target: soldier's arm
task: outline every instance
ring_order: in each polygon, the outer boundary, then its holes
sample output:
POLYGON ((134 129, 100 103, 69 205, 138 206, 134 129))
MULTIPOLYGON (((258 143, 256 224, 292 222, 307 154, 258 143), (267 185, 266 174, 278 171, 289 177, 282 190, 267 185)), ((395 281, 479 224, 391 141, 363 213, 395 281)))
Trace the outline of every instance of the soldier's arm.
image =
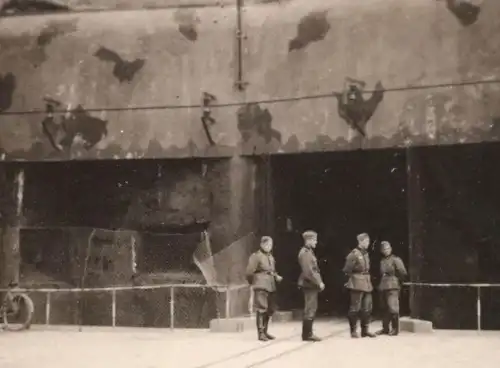
POLYGON ((343 270, 344 274, 348 275, 349 276, 351 275, 355 266, 356 259, 354 254, 352 253, 350 253, 346 258, 345 264, 343 270))
POLYGON ((313 259, 311 255, 307 253, 304 253, 300 259, 300 265, 303 272, 303 274, 306 279, 319 287, 322 283, 322 279, 320 274, 314 269, 313 264, 313 259))
POLYGON ((276 278, 280 278, 281 277, 278 272, 277 270, 277 266, 275 258, 273 256, 274 269, 272 273, 272 276, 276 278))
POLYGON ((408 274, 404 264, 400 257, 396 257, 395 260, 395 266, 398 278, 403 279, 405 279, 406 278, 408 274))
POLYGON ((253 284, 253 277, 257 269, 258 265, 258 260, 255 254, 252 254, 249 259, 246 270, 246 278, 249 284, 253 284))

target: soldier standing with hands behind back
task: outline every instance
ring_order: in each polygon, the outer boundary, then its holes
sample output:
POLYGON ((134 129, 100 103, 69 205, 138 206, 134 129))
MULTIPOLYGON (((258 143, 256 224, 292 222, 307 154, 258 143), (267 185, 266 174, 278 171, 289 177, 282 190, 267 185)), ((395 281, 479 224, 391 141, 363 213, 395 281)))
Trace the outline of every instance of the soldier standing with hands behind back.
POLYGON ((256 322, 259 341, 266 341, 275 339, 276 338, 268 333, 268 327, 270 319, 276 308, 275 301, 276 283, 282 281, 282 277, 276 272, 275 264, 275 260, 272 254, 273 242, 272 238, 268 236, 262 236, 260 244, 260 249, 250 256, 246 272, 247 280, 253 287, 254 297, 254 307, 256 311, 256 322))
POLYGON ((302 332, 302 340, 315 342, 322 340, 313 334, 313 325, 318 305, 318 292, 324 290, 325 286, 322 280, 314 251, 317 244, 317 233, 313 231, 307 231, 302 234, 304 242, 304 245, 299 252, 298 259, 301 269, 301 273, 299 277, 298 284, 304 295, 304 306, 302 332))
POLYGON ((370 261, 368 251, 370 243, 369 234, 363 233, 357 236, 358 246, 348 254, 343 271, 349 278, 345 286, 350 292, 350 303, 348 317, 351 335, 352 338, 358 338, 357 329, 358 320, 361 320, 361 337, 376 337, 376 335, 369 332, 369 326, 373 304, 372 299, 372 294, 373 288, 370 273, 370 261))
POLYGON ((376 335, 388 334, 386 335, 395 336, 399 334, 399 306, 400 282, 407 276, 407 272, 403 262, 401 259, 393 254, 391 244, 387 241, 381 241, 381 250, 383 257, 380 263, 381 280, 379 286, 379 290, 381 294, 381 300, 383 312, 382 330, 378 331, 376 335), (389 329, 390 324, 392 324, 392 330, 389 329))

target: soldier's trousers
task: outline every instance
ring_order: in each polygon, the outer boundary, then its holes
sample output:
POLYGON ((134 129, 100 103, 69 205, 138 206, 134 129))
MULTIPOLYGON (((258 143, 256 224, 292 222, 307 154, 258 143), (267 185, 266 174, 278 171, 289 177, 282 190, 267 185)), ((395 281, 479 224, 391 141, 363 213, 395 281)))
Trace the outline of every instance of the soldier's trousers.
POLYGON ((303 319, 306 320, 312 320, 315 318, 318 306, 318 290, 312 289, 302 289, 304 296, 304 304, 303 319))
POLYGON ((384 290, 380 292, 381 294, 381 306, 382 310, 386 313, 395 314, 399 314, 399 301, 400 291, 396 289, 397 290, 384 290))
POLYGON ((366 292, 354 290, 350 290, 350 297, 349 314, 356 314, 361 312, 369 315, 372 311, 373 305, 372 296, 372 292, 366 292))
POLYGON ((273 315, 276 309, 276 301, 274 292, 270 292, 263 290, 254 290, 254 309, 256 312, 265 313, 269 316, 273 315))

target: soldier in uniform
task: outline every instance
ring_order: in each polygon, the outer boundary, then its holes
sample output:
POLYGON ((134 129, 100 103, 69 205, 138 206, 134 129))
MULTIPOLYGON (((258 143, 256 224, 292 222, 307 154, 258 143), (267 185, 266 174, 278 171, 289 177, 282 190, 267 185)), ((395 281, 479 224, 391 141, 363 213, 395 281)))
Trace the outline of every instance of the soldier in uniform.
POLYGON ((269 321, 276 308, 275 301, 276 283, 281 282, 282 278, 276 271, 275 264, 275 260, 272 254, 273 242, 272 238, 268 236, 262 236, 260 244, 260 249, 250 256, 246 272, 248 282, 252 285, 254 294, 254 308, 256 311, 256 322, 259 341, 266 341, 275 339, 276 338, 268 333, 268 329, 269 321))
POLYGON ((382 329, 376 333, 379 335, 386 334, 391 336, 395 336, 399 334, 399 304, 400 282, 407 276, 407 272, 403 262, 401 259, 393 254, 391 244, 387 241, 383 241, 381 244, 381 250, 383 257, 380 264, 381 280, 379 285, 379 289, 381 296, 381 303, 384 314, 382 324, 382 329), (388 329, 392 323, 392 330, 388 329))
POLYGON ((358 338, 357 329, 358 320, 361 320, 361 337, 375 337, 377 336, 369 331, 369 326, 372 309, 372 294, 373 288, 370 275, 370 261, 368 251, 370 243, 369 234, 363 233, 357 236, 358 246, 347 255, 343 271, 349 278, 345 286, 350 291, 350 303, 348 317, 351 335, 352 338, 358 338))
POLYGON ((303 291, 304 297, 304 306, 302 332, 302 340, 315 342, 322 340, 313 334, 313 324, 317 309, 318 303, 318 293, 323 290, 325 286, 322 280, 314 251, 317 243, 317 233, 313 231, 307 231, 302 234, 304 242, 304 245, 299 252, 298 259, 301 269, 301 273, 299 277, 298 284, 299 288, 303 291))

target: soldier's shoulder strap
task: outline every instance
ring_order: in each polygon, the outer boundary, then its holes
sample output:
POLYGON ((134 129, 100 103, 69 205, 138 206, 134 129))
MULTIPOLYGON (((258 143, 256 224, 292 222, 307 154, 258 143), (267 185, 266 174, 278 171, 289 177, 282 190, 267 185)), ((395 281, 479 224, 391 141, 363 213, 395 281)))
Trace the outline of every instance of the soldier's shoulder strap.
POLYGON ((362 256, 362 255, 361 251, 357 248, 355 248, 349 253, 357 257, 362 256))
POLYGON ((393 257, 394 261, 400 263, 404 264, 401 257, 396 256, 394 255, 393 257))
POLYGON ((307 254, 312 254, 312 252, 310 252, 310 249, 306 247, 302 247, 299 253, 299 257, 302 257, 306 255, 307 254))

